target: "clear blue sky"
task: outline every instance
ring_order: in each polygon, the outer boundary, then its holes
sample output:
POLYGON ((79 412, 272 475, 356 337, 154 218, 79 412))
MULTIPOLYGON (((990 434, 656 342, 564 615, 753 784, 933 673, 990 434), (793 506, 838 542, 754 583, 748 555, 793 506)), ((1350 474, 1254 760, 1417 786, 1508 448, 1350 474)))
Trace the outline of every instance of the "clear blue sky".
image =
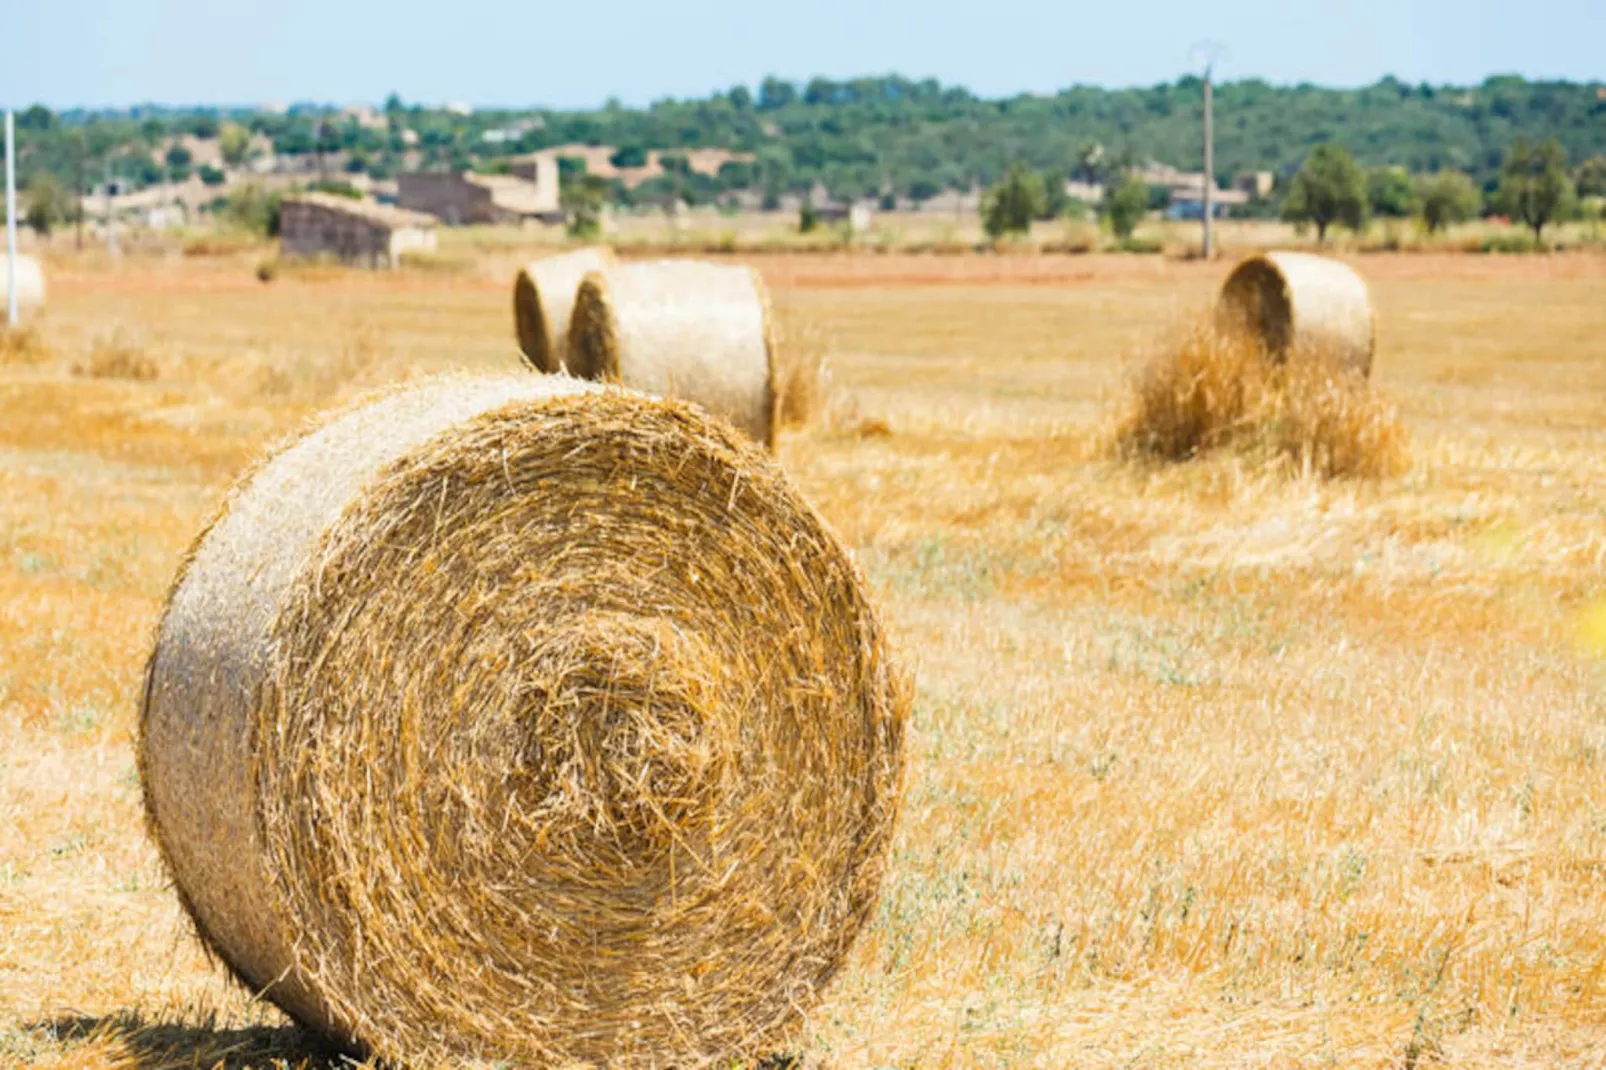
POLYGON ((891 73, 940 78, 989 96, 1049 91, 1076 83, 1126 87, 1172 80, 1187 67, 1191 43, 1209 37, 1229 45, 1220 76, 1354 86, 1391 74, 1411 82, 1477 82, 1493 72, 1585 81, 1606 78, 1606 0, 1225 0, 1150 0, 1077 4, 1054 0, 1002 0, 778 3, 693 0, 391 0, 383 4, 333 0, 0 0, 0 105, 42 101, 55 108, 163 103, 252 104, 265 101, 378 102, 393 89, 410 102, 587 108, 614 96, 633 106, 666 96, 689 97, 774 74, 797 79, 891 73))

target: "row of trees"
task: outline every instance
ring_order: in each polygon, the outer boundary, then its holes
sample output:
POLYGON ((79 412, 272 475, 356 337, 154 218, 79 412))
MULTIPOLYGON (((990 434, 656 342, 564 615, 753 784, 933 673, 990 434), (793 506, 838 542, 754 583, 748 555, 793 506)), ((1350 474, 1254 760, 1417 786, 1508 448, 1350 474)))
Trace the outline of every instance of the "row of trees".
MULTIPOLYGON (((1334 224, 1361 231, 1371 218, 1418 219, 1430 233, 1487 213, 1502 213, 1532 230, 1537 243, 1547 225, 1574 217, 1582 204, 1593 204, 1606 195, 1606 156, 1594 156, 1570 172, 1565 149, 1553 138, 1535 144, 1519 137, 1504 155, 1495 187, 1487 192, 1464 172, 1450 169, 1414 176, 1401 166, 1366 169, 1342 146, 1331 143, 1317 146, 1277 192, 1282 219, 1315 227, 1320 241, 1334 224)), ((1089 206, 1064 204, 1062 179, 1016 164, 983 197, 983 222, 987 233, 995 238, 1028 231, 1035 220, 1053 218, 1067 209, 1084 214, 1089 206)), ((1118 237, 1129 238, 1138 221, 1161 201, 1157 194, 1129 171, 1110 180, 1100 212, 1118 237)))
POLYGON ((1320 241, 1334 223, 1360 231, 1371 216, 1401 218, 1418 217, 1430 232, 1476 217, 1487 207, 1531 229, 1537 243, 1547 225, 1573 217, 1579 205, 1580 188, 1588 198, 1606 195, 1606 157, 1592 157, 1574 174, 1569 171, 1566 150, 1553 138, 1535 144, 1519 137, 1503 158, 1497 187, 1486 200, 1483 190, 1461 171, 1446 170, 1414 178, 1401 168, 1380 168, 1367 173, 1347 150, 1333 143, 1315 148, 1289 183, 1282 205, 1282 218, 1315 226, 1320 241))

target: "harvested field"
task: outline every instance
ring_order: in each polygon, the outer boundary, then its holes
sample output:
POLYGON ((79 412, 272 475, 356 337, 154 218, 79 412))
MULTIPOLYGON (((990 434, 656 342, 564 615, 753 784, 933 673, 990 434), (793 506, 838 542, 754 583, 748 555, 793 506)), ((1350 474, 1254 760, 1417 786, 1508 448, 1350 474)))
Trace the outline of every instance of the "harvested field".
MULTIPOLYGON (((1606 258, 1424 256, 1356 257, 1379 314, 1373 384, 1397 405, 1410 442, 1410 469, 1382 480, 1316 479, 1230 451, 1176 464, 1123 462, 1103 448, 1109 420, 1146 345, 1213 299, 1230 264, 1177 263, 1154 257, 781 257, 759 260, 787 329, 806 324, 831 364, 832 391, 818 420, 778 435, 776 456, 865 569, 896 648, 917 675, 904 804, 879 908, 799 1042, 812 1065, 1194 1067, 1595 1065, 1606 1058, 1606 300, 1606 258)), ((323 270, 257 283, 251 258, 52 262, 36 358, 0 363, 0 1066, 37 1068, 334 1067, 272 1008, 249 1001, 201 954, 143 828, 132 740, 142 671, 163 597, 189 544, 238 473, 319 411, 369 389, 452 369, 509 371, 520 363, 506 324, 513 253, 449 278, 323 270), (108 338, 135 339, 157 378, 73 376, 108 338)))

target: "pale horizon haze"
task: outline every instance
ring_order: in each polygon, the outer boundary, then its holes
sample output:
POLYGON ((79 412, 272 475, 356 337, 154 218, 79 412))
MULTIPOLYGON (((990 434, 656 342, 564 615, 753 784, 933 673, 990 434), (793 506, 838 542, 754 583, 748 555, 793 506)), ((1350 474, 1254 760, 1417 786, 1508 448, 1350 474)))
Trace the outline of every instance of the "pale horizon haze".
POLYGON ((245 0, 223 5, 184 0, 155 5, 93 0, 4 0, 0 105, 103 108, 143 104, 247 106, 268 102, 378 103, 394 90, 411 103, 465 102, 480 107, 596 108, 612 97, 632 107, 666 97, 698 97, 773 74, 795 80, 894 73, 958 84, 986 97, 1051 92, 1077 83, 1116 87, 1169 82, 1195 68, 1190 46, 1211 39, 1227 46, 1217 77, 1356 87, 1390 74, 1409 82, 1475 84, 1494 74, 1590 82, 1606 75, 1606 4, 1598 0, 1534 0, 1528 3, 1360 0, 1301 5, 1263 0, 1206 5, 1168 0, 1091 7, 1010 0, 986 4, 825 2, 799 7, 692 0, 676 5, 620 0, 608 5, 461 0, 453 5, 397 0, 384 5, 245 0))

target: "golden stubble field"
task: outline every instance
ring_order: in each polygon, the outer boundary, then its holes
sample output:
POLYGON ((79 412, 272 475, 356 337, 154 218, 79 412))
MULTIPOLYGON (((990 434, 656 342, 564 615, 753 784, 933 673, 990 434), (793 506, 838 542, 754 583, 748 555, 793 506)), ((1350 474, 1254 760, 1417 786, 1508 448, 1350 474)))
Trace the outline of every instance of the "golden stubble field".
MULTIPOLYGON (((1143 258, 794 257, 761 260, 792 338, 829 353, 833 396, 824 420, 783 436, 778 456, 864 565, 919 685, 905 811, 880 912, 802 1041, 809 1062, 831 1066, 1596 1066, 1606 1059, 1606 273, 1606 258, 1361 257, 1380 309, 1377 384, 1399 404, 1411 437, 1411 471, 1381 484, 1293 478, 1226 456, 1162 468, 1111 461, 1102 445, 1133 358, 1184 311, 1207 301, 1227 267, 1143 258)), ((452 276, 308 270, 260 285, 248 259, 61 259, 38 349, 0 359, 0 1065, 30 1067, 322 1066, 273 1009, 254 1005, 201 956, 143 832, 131 741, 142 665, 162 598, 183 552, 239 471, 326 406, 409 376, 515 367, 507 294, 511 260, 452 276)))

